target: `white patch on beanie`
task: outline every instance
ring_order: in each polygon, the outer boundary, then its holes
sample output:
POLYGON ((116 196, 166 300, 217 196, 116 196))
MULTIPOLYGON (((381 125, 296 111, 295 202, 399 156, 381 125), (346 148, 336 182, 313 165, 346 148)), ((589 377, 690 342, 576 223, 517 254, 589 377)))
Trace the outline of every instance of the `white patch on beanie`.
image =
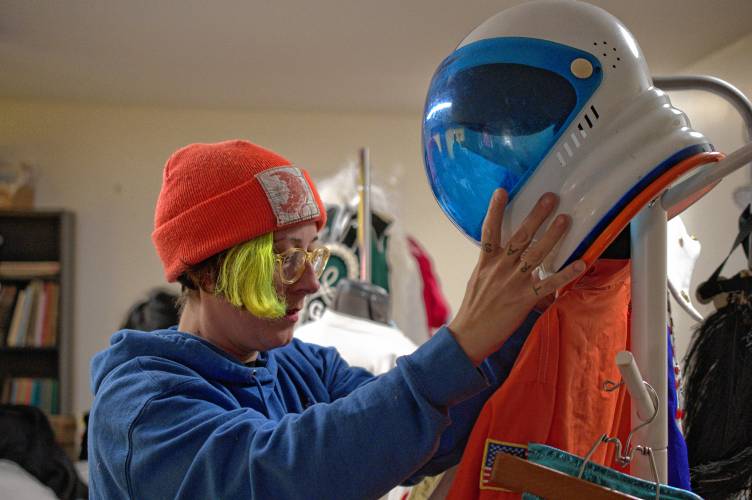
POLYGON ((316 202, 309 184, 303 173, 299 168, 292 166, 284 166, 266 170, 256 175, 257 179, 266 193, 270 205, 275 215, 278 225, 281 226, 318 218, 320 214, 319 206, 316 202))

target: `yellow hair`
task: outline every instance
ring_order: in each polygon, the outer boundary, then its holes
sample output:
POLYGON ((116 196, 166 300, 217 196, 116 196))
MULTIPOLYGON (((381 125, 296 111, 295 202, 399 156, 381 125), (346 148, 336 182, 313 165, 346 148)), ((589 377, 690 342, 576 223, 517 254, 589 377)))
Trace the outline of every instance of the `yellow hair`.
POLYGON ((215 294, 222 294, 231 303, 237 307, 245 308, 257 317, 272 319, 283 317, 286 311, 285 302, 278 295, 274 285, 275 257, 273 250, 273 234, 269 233, 235 246, 228 251, 221 264, 220 271, 215 290, 215 294))

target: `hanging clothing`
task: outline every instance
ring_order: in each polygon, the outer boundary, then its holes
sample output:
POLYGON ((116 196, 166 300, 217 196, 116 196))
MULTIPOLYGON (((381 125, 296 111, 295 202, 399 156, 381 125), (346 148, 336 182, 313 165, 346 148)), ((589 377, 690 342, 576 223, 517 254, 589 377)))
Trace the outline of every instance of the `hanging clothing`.
MULTIPOLYGON (((370 190, 372 216, 371 239, 371 282, 383 288, 389 293, 392 319, 400 330, 416 345, 420 345, 430 338, 422 292, 422 280, 418 266, 408 247, 407 236, 400 222, 399 201, 378 185, 372 185, 370 190)), ((317 181, 318 191, 327 208, 327 224, 320 234, 320 239, 332 252, 329 262, 320 279, 321 289, 307 298, 301 317, 304 323, 317 320, 334 301, 336 285, 341 278, 357 279, 359 275, 359 259, 356 240, 357 228, 358 176, 355 165, 349 165, 330 177, 317 181)))
POLYGON ((366 369, 375 376, 386 372, 395 366, 398 357, 412 353, 418 347, 398 329, 379 323, 339 313, 327 308, 319 320, 307 323, 297 328, 294 333, 295 337, 305 342, 326 347, 334 347, 349 365, 366 369))
POLYGON ((738 222, 739 231, 727 256, 704 283, 697 287, 697 297, 704 302, 713 301, 717 310, 707 317, 699 329, 694 332, 686 359, 686 414, 684 422, 691 469, 691 478, 694 491, 708 498, 749 498, 752 494, 752 279, 749 269, 744 269, 729 278, 722 277, 724 266, 737 247, 742 244, 749 263, 748 241, 752 230, 752 216, 748 205, 740 215, 738 222))
POLYGON ((412 237, 408 237, 408 243, 411 254, 416 260, 422 277, 423 297, 429 330, 433 331, 449 321, 450 309, 446 299, 443 294, 437 277, 434 272, 432 260, 425 249, 420 245, 416 239, 412 237))
POLYGON ((676 341, 676 330, 675 330, 670 299, 667 299, 667 304, 669 340, 671 356, 671 362, 668 366, 668 370, 673 372, 673 389, 669 386, 670 389, 675 391, 676 402, 675 407, 675 411, 673 415, 676 426, 683 436, 684 401, 683 386, 682 369, 677 357, 675 349, 676 341))
POLYGON ((693 304, 690 289, 690 282, 698 259, 700 255, 702 244, 688 232, 681 218, 677 216, 667 222, 667 283, 669 291, 679 306, 695 321, 700 322, 704 319, 693 304))
POLYGON ((672 486, 686 490, 691 490, 690 478, 687 447, 684 437, 680 429, 676 418, 678 401, 677 394, 677 387, 672 366, 674 360, 671 330, 669 330, 668 336, 668 380, 667 403, 668 433, 667 465, 668 471, 668 484, 672 486))
MULTIPOLYGON (((613 469, 591 462, 586 465, 582 478, 588 481, 611 489, 647 500, 656 499, 656 483, 652 482, 621 473, 613 469)), ((572 476, 577 476, 583 459, 555 448, 539 444, 529 444, 527 452, 527 460, 554 469, 572 476)), ((660 485, 660 498, 667 500, 702 500, 699 496, 684 490, 665 485, 660 485)), ((539 497, 527 494, 522 498, 529 499, 535 499, 539 497)))
MULTIPOLYGON (((449 495, 451 499, 481 499, 504 498, 504 494, 490 483, 488 475, 493 453, 504 451, 524 455, 529 442, 545 443, 578 455, 584 455, 603 432, 615 435, 622 409, 623 388, 612 392, 603 391, 603 382, 620 380, 620 375, 614 361, 616 353, 626 348, 629 328, 630 270, 629 260, 603 259, 597 261, 590 270, 571 290, 560 297, 538 320, 507 380, 485 405, 473 429, 449 495)), ((606 446, 594 454, 594 461, 604 463, 606 446)))

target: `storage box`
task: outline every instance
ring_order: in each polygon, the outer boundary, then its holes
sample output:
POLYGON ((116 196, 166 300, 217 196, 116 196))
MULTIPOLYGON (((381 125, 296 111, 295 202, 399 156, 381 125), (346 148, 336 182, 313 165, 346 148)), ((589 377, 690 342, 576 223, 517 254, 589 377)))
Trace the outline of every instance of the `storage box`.
POLYGON ((56 442, 63 448, 72 461, 78 460, 78 456, 79 438, 77 428, 77 422, 75 417, 68 415, 47 415, 55 435, 56 442))
POLYGON ((10 165, 9 164, 0 165, 0 209, 31 209, 34 205, 34 188, 32 170, 30 166, 23 164, 10 165))

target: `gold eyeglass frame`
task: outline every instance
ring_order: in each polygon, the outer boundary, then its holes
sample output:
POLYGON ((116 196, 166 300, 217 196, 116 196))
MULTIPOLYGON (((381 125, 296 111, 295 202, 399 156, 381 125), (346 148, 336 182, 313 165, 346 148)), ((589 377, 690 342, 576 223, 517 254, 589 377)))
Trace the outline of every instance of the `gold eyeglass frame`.
POLYGON ((283 284, 287 285, 291 285, 299 281, 305 271, 306 264, 310 264, 318 280, 326 267, 330 254, 329 248, 322 246, 310 251, 296 247, 290 248, 282 252, 275 255, 275 260, 279 276, 283 284), (306 255, 302 265, 296 270, 294 279, 288 279, 284 277, 283 266, 284 260, 291 255, 302 252, 306 255), (320 255, 323 259, 323 263, 318 271, 313 268, 313 259, 320 255))

